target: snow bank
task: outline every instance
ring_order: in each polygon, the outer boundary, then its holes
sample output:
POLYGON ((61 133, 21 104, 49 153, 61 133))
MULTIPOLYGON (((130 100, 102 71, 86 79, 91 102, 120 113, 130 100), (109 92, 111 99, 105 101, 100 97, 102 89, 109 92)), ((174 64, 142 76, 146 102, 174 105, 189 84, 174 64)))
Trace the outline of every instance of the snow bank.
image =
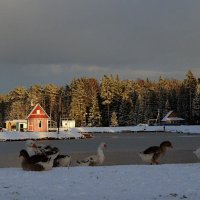
POLYGON ((72 133, 71 131, 65 132, 63 131, 58 133, 56 132, 20 132, 14 131, 16 132, 0 132, 0 140, 2 141, 13 140, 17 140, 34 139, 76 139, 83 138, 83 135, 80 133, 73 131, 72 133))
POLYGON ((185 133, 200 134, 200 126, 196 125, 197 126, 190 126, 186 125, 178 126, 152 126, 140 125, 142 126, 137 126, 117 127, 83 127, 71 128, 70 130, 66 131, 60 131, 59 134, 56 132, 4 132, 0 132, 0 139, 1 141, 14 140, 37 139, 77 139, 85 137, 80 133, 111 133, 138 132, 164 132, 162 131, 172 132, 185 133))
POLYGON ((126 132, 161 132, 165 131, 170 132, 189 133, 199 133, 200 135, 200 126, 198 125, 190 125, 172 126, 152 126, 143 125, 139 126, 135 126, 117 127, 82 127, 72 128, 78 132, 97 132, 101 133, 106 132, 117 132, 121 133, 126 132))
POLYGON ((184 199, 195 200, 200 199, 200 192, 199 188, 200 182, 200 168, 199 164, 173 164, 169 165, 152 165, 136 165, 114 166, 90 167, 74 167, 69 169, 65 168, 53 168, 52 170, 44 172, 29 172, 16 168, 0 169, 0 199, 13 200, 13 199, 22 200, 26 199, 29 200, 42 199, 61 200, 65 199, 78 200, 135 200, 177 200, 184 199))

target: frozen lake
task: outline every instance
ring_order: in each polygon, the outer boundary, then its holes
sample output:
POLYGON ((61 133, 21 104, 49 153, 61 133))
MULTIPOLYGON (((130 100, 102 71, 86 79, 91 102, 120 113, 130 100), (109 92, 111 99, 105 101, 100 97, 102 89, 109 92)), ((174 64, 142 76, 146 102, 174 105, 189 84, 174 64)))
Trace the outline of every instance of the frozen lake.
MULTIPOLYGON (((95 153, 98 146, 100 142, 106 142, 108 146, 105 152, 106 159, 104 165, 116 165, 139 164, 145 164, 139 159, 138 152, 143 150, 150 146, 155 145, 159 145, 162 141, 167 140, 171 141, 174 147, 173 149, 168 151, 166 155, 162 160, 162 163, 190 163, 199 162, 192 152, 196 149, 200 147, 200 135, 185 134, 173 133, 164 133, 95 133, 93 139, 64 140, 48 140, 40 141, 38 142, 49 144, 55 146, 59 148, 61 153, 68 154, 72 156, 72 165, 74 165, 74 161, 77 159, 83 158, 88 155, 95 153)), ((25 141, 13 141, 11 142, 0 142, 0 167, 20 167, 21 160, 19 157, 19 151, 24 148, 25 141)))

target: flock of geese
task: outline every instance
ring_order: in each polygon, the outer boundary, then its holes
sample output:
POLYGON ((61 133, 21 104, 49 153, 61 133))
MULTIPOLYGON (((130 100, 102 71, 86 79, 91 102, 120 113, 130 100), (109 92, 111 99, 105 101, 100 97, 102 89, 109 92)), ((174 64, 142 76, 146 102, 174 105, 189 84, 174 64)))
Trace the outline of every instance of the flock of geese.
MULTIPOLYGON (((32 140, 27 140, 25 144, 25 149, 22 149, 19 156, 23 158, 22 159, 21 165, 24 170, 31 171, 44 171, 52 169, 54 167, 69 167, 71 163, 71 156, 69 155, 60 154, 59 150, 57 147, 53 147, 49 145, 39 144, 32 140)), ((97 154, 89 156, 81 160, 77 160, 76 162, 77 166, 92 166, 101 165, 104 161, 105 158, 103 150, 107 147, 107 143, 101 143, 98 148, 97 150, 97 154)))
MULTIPOLYGON (((40 144, 35 141, 31 140, 27 140, 25 144, 25 149, 21 150, 19 156, 23 158, 22 159, 21 165, 23 170, 32 171, 44 171, 52 169, 54 167, 69 167, 71 163, 71 156, 69 155, 60 154, 59 150, 57 147, 53 147, 49 145, 40 144)), ((172 142, 168 141, 164 141, 158 146, 152 146, 139 153, 140 158, 145 162, 151 164, 158 164, 160 163, 159 158, 160 160, 160 157, 164 156, 168 148, 173 148, 172 142)), ((106 143, 102 143, 98 146, 97 150, 97 154, 89 156, 81 160, 76 160, 76 165, 79 166, 95 166, 103 164, 103 163, 105 159, 104 150, 107 146, 107 144, 106 143)), ((200 148, 193 152, 200 160, 200 148)))

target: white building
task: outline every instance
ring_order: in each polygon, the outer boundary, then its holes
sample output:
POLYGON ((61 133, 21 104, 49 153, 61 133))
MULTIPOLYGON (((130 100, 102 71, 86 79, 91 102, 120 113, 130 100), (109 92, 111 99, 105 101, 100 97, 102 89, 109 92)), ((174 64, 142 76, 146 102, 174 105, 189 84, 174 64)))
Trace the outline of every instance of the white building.
POLYGON ((61 127, 65 129, 71 128, 75 128, 75 120, 62 120, 61 127))
POLYGON ((177 113, 172 110, 173 111, 169 111, 163 119, 161 120, 162 124, 171 124, 169 125, 174 124, 172 125, 176 124, 174 125, 179 125, 184 123, 185 119, 184 119, 180 117, 178 117, 177 113))

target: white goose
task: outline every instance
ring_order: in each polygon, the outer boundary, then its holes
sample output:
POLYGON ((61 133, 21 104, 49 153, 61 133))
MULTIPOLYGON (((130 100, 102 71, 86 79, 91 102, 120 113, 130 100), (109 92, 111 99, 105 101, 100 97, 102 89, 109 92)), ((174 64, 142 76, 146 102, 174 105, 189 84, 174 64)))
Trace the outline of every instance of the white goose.
POLYGON ((27 140, 25 143, 25 146, 26 150, 30 157, 34 155, 38 155, 42 154, 42 153, 38 147, 37 146, 35 142, 36 141, 31 140, 27 140))
POLYGON ((107 146, 107 144, 105 143, 101 143, 98 148, 97 150, 97 154, 95 155, 93 155, 89 156, 82 160, 77 160, 76 163, 77 165, 82 166, 92 166, 99 165, 103 164, 103 163, 105 159, 104 153, 103 151, 107 146))

